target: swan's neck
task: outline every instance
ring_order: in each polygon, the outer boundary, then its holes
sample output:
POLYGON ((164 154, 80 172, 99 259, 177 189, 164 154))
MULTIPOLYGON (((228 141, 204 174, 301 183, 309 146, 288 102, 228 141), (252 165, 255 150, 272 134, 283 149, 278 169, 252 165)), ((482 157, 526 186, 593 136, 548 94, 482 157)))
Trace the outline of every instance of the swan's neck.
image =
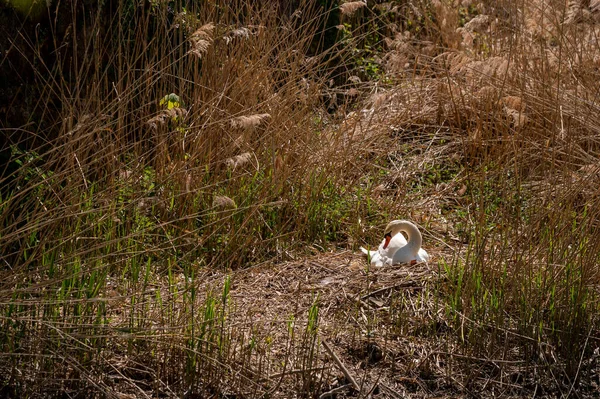
POLYGON ((421 248, 422 244, 422 236, 419 230, 414 225, 406 223, 407 224, 401 224, 396 226, 392 235, 401 234, 402 231, 406 233, 407 237, 407 243, 402 249, 405 251, 412 253, 417 254, 421 248))

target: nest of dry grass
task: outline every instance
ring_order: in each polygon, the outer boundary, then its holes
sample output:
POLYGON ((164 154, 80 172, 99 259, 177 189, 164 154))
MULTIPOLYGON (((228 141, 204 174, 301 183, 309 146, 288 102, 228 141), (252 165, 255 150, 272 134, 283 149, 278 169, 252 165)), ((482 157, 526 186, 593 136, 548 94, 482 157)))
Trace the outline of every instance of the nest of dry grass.
POLYGON ((132 13, 118 1, 117 18, 104 27, 99 17, 50 30, 65 36, 45 43, 57 54, 71 46, 62 68, 37 69, 45 47, 20 34, 13 44, 22 51, 43 94, 19 100, 40 123, 1 127, 10 141, 11 176, 1 178, 0 227, 0 361, 2 395, 42 397, 48 392, 116 397, 523 397, 594 396, 598 388, 600 205, 596 184, 600 152, 598 108, 598 2, 478 2, 368 3, 346 2, 325 17, 308 8, 291 12, 248 2, 241 12, 227 4, 175 11, 161 1, 132 13), (353 252, 360 243, 381 237, 377 226, 399 216, 420 224, 434 263, 372 270, 353 252), (329 17, 336 19, 334 44, 326 49, 316 33, 329 17), (79 42, 70 43, 70 29, 95 52, 82 60, 79 42), (130 21, 153 21, 130 30, 130 21))
MULTIPOLYGON (((210 292, 219 292, 225 280, 231 281, 227 314, 221 337, 229 342, 224 354, 216 352, 198 354, 209 371, 203 382, 212 381, 210 385, 192 383, 188 389, 192 396, 211 396, 214 391, 246 397, 265 396, 294 397, 299 391, 310 388, 317 397, 370 397, 379 398, 419 397, 508 397, 553 396, 573 387, 569 382, 549 378, 548 369, 560 368, 553 360, 552 347, 542 342, 529 344, 541 351, 535 359, 517 346, 503 350, 492 350, 493 356, 478 352, 479 345, 470 346, 465 343, 475 339, 493 339, 496 335, 519 336, 517 330, 490 325, 484 326, 446 307, 448 276, 436 266, 441 257, 450 255, 433 250, 434 263, 368 269, 364 257, 348 252, 324 254, 299 261, 258 266, 229 273, 207 270, 198 276, 197 300, 192 307, 201 311, 210 292), (315 329, 307 335, 311 309, 318 308, 315 329), (486 334, 471 336, 478 327, 487 330, 486 334), (249 343, 256 346, 255 352, 248 354, 249 343)), ((148 331, 126 331, 129 299, 114 292, 106 316, 112 321, 104 327, 111 341, 106 355, 91 368, 68 363, 63 379, 77 377, 90 383, 109 396, 122 397, 152 396, 177 397, 185 381, 168 378, 180 373, 163 368, 177 358, 183 367, 187 359, 173 343, 179 341, 184 345, 183 326, 177 320, 167 329, 157 313, 151 312, 146 323, 157 328, 156 333, 148 336, 148 331), (166 360, 149 356, 135 360, 127 356, 125 349, 133 337, 136 346, 146 341, 152 348, 163 337, 172 337, 168 347, 174 357, 165 365, 166 360)), ((597 354, 580 362, 581 374, 598 372, 597 354)), ((579 386, 577 393, 583 397, 593 397, 597 385, 579 386)), ((164 300, 176 300, 171 287, 155 285, 152 290, 162 290, 164 300)), ((49 378, 47 388, 51 389, 59 380, 49 378)))

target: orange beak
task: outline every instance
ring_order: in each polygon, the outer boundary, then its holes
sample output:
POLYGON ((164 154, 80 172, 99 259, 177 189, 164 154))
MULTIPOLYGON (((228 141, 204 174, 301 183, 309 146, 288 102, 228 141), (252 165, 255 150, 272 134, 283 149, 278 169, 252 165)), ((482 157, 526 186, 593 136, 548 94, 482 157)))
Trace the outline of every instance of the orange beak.
POLYGON ((383 249, 386 249, 388 247, 389 243, 390 242, 392 237, 391 238, 391 233, 386 233, 384 237, 385 241, 383 247, 383 249))

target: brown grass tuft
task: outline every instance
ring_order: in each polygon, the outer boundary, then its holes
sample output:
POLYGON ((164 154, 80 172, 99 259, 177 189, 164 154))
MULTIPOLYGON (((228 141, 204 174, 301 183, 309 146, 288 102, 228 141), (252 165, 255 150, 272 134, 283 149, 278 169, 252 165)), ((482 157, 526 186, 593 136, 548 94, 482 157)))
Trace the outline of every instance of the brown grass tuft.
POLYGON ((241 27, 228 32, 224 37, 223 35, 223 40, 228 44, 232 43, 234 39, 238 38, 243 39, 249 39, 252 34, 253 34, 251 30, 249 28, 245 27, 241 27))
POLYGON ((230 121, 232 128, 249 129, 253 129, 259 126, 265 122, 270 118, 270 114, 266 113, 262 114, 257 114, 245 116, 241 116, 234 118, 230 121))
POLYGON ((215 27, 213 23, 207 23, 199 28, 193 33, 190 36, 189 40, 191 44, 191 48, 188 52, 200 58, 205 55, 213 41, 213 32, 215 27))
POLYGON ((176 118, 184 118, 187 114, 187 110, 183 108, 178 107, 174 107, 174 108, 162 110, 159 114, 149 119, 147 123, 151 128, 156 130, 160 126, 164 125, 170 120, 176 118))
POLYGON ((243 167, 248 164, 251 164, 255 158, 254 154, 250 152, 246 152, 227 159, 225 161, 226 165, 231 169, 235 170, 243 167))
POLYGON ((220 196, 215 196, 213 200, 213 207, 217 208, 228 209, 233 209, 237 208, 235 201, 231 198, 227 196, 219 195, 220 196))
POLYGON ((367 5, 365 1, 353 1, 351 2, 346 2, 340 5, 340 10, 343 15, 350 16, 356 12, 358 10, 366 6, 367 5))

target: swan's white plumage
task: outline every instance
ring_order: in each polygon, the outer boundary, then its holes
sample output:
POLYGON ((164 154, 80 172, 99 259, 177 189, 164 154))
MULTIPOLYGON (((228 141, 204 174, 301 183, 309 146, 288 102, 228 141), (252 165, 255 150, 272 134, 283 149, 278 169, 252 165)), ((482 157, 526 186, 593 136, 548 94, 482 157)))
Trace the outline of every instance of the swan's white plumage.
POLYGON ((402 263, 409 263, 413 261, 428 261, 430 258, 427 252, 421 247, 422 243, 422 237, 420 232, 414 224, 405 220, 396 220, 389 223, 385 230, 385 234, 391 234, 391 240, 385 249, 385 238, 376 251, 369 251, 361 246, 361 251, 369 257, 372 266, 380 267, 386 265, 392 265, 402 263), (402 230, 408 235, 408 242, 403 235, 402 230))
POLYGON ((377 250, 371 251, 366 249, 362 247, 360 248, 363 253, 368 256, 371 262, 371 265, 379 267, 386 265, 392 265, 392 258, 396 251, 407 244, 405 237, 401 234, 395 234, 391 239, 388 245, 385 249, 383 248, 385 244, 385 237, 379 246, 377 250))
POLYGON ((425 262, 429 261, 430 257, 428 253, 421 247, 416 254, 412 253, 413 252, 399 250, 393 255, 391 264, 409 263, 415 260, 418 262, 425 262))

